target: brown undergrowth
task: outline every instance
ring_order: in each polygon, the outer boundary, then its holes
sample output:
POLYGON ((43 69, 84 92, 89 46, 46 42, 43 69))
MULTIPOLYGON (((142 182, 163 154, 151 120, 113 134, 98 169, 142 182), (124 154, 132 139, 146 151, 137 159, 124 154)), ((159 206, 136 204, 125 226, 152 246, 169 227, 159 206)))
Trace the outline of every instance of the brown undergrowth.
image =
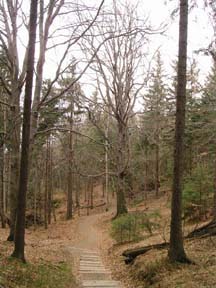
POLYGON ((25 250, 27 264, 23 264, 11 258, 10 257, 14 247, 13 243, 6 241, 10 229, 0 229, 0 287, 9 288, 22 288, 26 287, 31 288, 49 288, 53 287, 60 288, 77 288, 78 286, 75 281, 72 271, 73 267, 73 260, 67 248, 73 245, 76 240, 77 216, 75 216, 73 220, 69 221, 64 220, 63 209, 62 206, 57 213, 57 222, 53 222, 46 230, 42 227, 37 227, 35 230, 34 227, 26 229, 25 250))
MULTIPOLYGON (((105 260, 111 268, 114 278, 124 282, 124 286, 128 288, 144 288, 148 287, 157 288, 165 288, 169 287, 174 288, 216 288, 216 279, 215 275, 216 267, 216 237, 200 238, 185 241, 185 248, 190 259, 194 261, 196 265, 176 264, 170 263, 167 258, 167 250, 152 250, 143 255, 138 256, 135 260, 133 264, 125 265, 122 253, 125 250, 131 248, 139 247, 151 244, 161 243, 163 239, 168 240, 169 229, 167 224, 169 221, 169 208, 167 204, 167 200, 163 198, 159 200, 150 200, 149 205, 152 208, 148 208, 148 203, 144 205, 140 205, 140 209, 150 210, 159 207, 161 212, 162 218, 161 229, 152 236, 145 239, 138 243, 128 243, 121 245, 116 245, 114 241, 107 234, 107 232, 110 228, 110 216, 104 217, 101 225, 100 226, 103 231, 103 254, 105 260)), ((185 234, 194 229, 194 225, 185 225, 185 234)))

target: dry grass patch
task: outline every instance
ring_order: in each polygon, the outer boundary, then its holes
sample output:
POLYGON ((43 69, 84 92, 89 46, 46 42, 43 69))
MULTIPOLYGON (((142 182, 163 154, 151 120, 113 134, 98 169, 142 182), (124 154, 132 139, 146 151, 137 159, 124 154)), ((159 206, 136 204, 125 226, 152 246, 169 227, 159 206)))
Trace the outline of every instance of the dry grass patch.
POLYGON ((169 287, 176 288, 212 288, 216 287, 216 279, 215 275, 216 267, 216 238, 210 238, 206 239, 201 239, 187 242, 185 246, 189 256, 196 264, 192 265, 174 263, 170 263, 167 258, 167 250, 157 251, 159 250, 154 250, 150 251, 144 255, 137 257, 134 264, 125 267, 121 270, 129 274, 129 278, 131 282, 132 287, 140 287, 165 288, 169 287))

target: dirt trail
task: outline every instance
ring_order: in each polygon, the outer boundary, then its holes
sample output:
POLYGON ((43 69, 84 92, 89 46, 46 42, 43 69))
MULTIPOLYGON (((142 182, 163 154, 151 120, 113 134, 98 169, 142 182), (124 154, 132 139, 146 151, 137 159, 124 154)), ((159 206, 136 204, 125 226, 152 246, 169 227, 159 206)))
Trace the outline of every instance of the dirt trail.
POLYGON ((76 247, 80 249, 84 249, 98 251, 98 253, 100 248, 101 242, 101 232, 97 229, 96 225, 98 221, 103 214, 94 214, 96 215, 84 216, 80 217, 78 224, 78 230, 77 232, 79 236, 79 240, 76 244, 76 247))
POLYGON ((78 240, 74 242, 73 246, 67 247, 67 251, 70 252, 74 259, 74 265, 76 269, 76 275, 81 287, 88 288, 102 288, 122 288, 121 283, 112 279, 111 271, 108 266, 103 262, 101 253, 103 246, 103 240, 102 229, 99 228, 99 224, 101 224, 101 219, 106 216, 113 212, 113 208, 110 212, 104 212, 87 216, 81 216, 78 220, 76 232, 78 240))

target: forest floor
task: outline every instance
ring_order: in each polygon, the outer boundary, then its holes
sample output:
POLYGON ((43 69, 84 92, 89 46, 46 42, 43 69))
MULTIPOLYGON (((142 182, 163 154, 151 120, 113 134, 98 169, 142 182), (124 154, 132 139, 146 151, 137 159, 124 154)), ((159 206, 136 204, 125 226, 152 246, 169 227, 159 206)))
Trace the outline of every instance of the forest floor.
MULTIPOLYGON (((185 242, 185 246, 187 254, 197 265, 170 264, 167 259, 167 250, 153 250, 136 258, 134 264, 126 265, 122 253, 124 250, 168 241, 169 237, 170 205, 168 196, 163 196, 158 199, 151 198, 138 204, 130 206, 129 212, 140 210, 149 213, 156 211, 160 211, 160 228, 155 229, 152 236, 146 234, 142 241, 122 244, 116 244, 110 235, 111 224, 111 220, 115 214, 113 202, 110 209, 106 212, 104 206, 89 211, 90 215, 88 217, 86 209, 81 209, 81 216, 75 215, 74 219, 70 221, 64 220, 65 216, 65 202, 58 211, 58 220, 50 225, 47 230, 42 227, 35 229, 33 227, 26 230, 26 252, 27 264, 21 264, 8 257, 13 252, 13 244, 6 241, 8 234, 8 229, 0 229, 0 288, 46 288, 54 287, 59 288, 78 288, 80 282, 79 259, 82 251, 89 251, 100 254, 104 266, 112 272, 110 279, 114 280, 118 280, 122 283, 121 287, 130 288, 142 288, 146 287, 159 288, 165 288, 169 287, 174 288, 184 287, 191 288, 212 288, 216 287, 216 279, 215 275, 216 267, 216 238, 212 237, 211 238, 191 240, 185 242)), ((195 224, 186 224, 184 228, 185 235, 195 228, 195 224)))
MULTIPOLYGON (((132 205, 129 212, 139 210, 148 213, 155 211, 159 211, 161 216, 160 221, 160 228, 155 229, 152 236, 146 235, 142 241, 122 244, 117 244, 109 237, 103 241, 104 245, 103 249, 106 260, 112 268, 113 277, 124 282, 124 286, 130 288, 142 288, 146 287, 159 288, 207 288, 216 288, 216 279, 215 275, 216 267, 216 237, 212 237, 200 239, 189 240, 185 241, 185 247, 188 257, 194 261, 196 265, 176 264, 171 264, 167 258, 167 249, 159 250, 152 250, 143 255, 138 256, 135 260, 133 264, 126 265, 122 254, 125 250, 164 242, 169 240, 170 205, 170 201, 168 196, 163 196, 158 199, 152 198, 137 205, 132 205)), ((106 236, 106 231, 110 230, 110 220, 108 215, 105 219, 100 219, 100 225, 104 232, 103 235, 106 236)), ((185 235, 197 227, 197 224, 191 223, 192 224, 184 223, 184 233, 185 235)))
POLYGON ((67 247, 73 245, 74 241, 76 241, 76 232, 78 220, 77 215, 73 220, 67 221, 65 219, 65 202, 62 207, 59 209, 57 217, 57 222, 53 222, 48 226, 48 230, 43 227, 38 227, 35 229, 32 227, 26 229, 25 248, 25 252, 27 264, 23 264, 10 257, 14 247, 13 243, 6 241, 9 232, 9 228, 4 229, 0 228, 0 288, 49 288, 77 288, 78 286, 73 275, 73 269, 74 265, 72 255, 68 251, 67 247))

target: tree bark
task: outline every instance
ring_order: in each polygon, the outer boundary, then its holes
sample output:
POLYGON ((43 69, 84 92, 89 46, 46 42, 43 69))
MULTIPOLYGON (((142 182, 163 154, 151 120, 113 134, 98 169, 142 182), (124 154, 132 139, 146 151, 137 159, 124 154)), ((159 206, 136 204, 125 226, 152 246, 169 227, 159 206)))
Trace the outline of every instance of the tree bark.
POLYGON ((22 138, 21 159, 20 170, 19 185, 17 203, 17 214, 15 236, 15 247, 12 256, 21 260, 25 262, 24 248, 25 242, 25 223, 26 201, 26 197, 28 177, 29 152, 30 136, 31 109, 32 90, 33 84, 34 64, 35 46, 36 36, 37 20, 37 16, 38 0, 32 0, 30 10, 29 38, 28 51, 27 63, 26 84, 25 89, 24 108, 23 121, 22 138))
POLYGON ((18 188, 19 176, 20 154, 20 122, 19 124, 20 118, 20 95, 21 91, 20 91, 17 83, 18 79, 18 74, 17 67, 15 67, 14 70, 15 75, 13 80, 12 89, 12 100, 11 104, 14 108, 11 110, 10 117, 11 124, 10 124, 13 128, 10 141, 11 142, 10 155, 11 155, 10 162, 10 189, 9 194, 10 202, 9 200, 10 212, 10 231, 8 236, 7 241, 14 241, 15 228, 16 216, 17 198, 18 188))
POLYGON ((4 146, 1 142, 0 151, 0 215, 2 228, 4 228, 6 227, 4 211, 4 146))
POLYGON ((159 174, 159 151, 160 153, 159 148, 159 139, 158 135, 156 135, 157 143, 156 142, 155 153, 155 196, 158 197, 159 195, 160 177, 159 174))
POLYGON ((48 200, 48 204, 47 208, 48 216, 48 224, 51 224, 52 205, 52 175, 51 171, 52 167, 51 160, 51 140, 49 141, 48 150, 48 179, 47 177, 48 183, 48 194, 47 192, 48 200))
POLYGON ((186 93, 186 75, 187 53, 187 42, 188 20, 188 0, 180 0, 180 11, 179 34, 179 41, 178 64, 177 86, 176 107, 175 137, 174 152, 174 167, 173 184, 173 188, 171 210, 171 220, 170 241, 170 245, 168 255, 170 260, 174 262, 189 262, 185 252, 183 243, 182 222, 182 189, 183 167, 184 149, 183 151, 184 143, 185 117, 186 93))
POLYGON ((129 154, 126 152, 127 148, 127 128, 120 120, 118 124, 118 135, 119 139, 118 144, 117 167, 118 174, 117 179, 117 192, 116 190, 117 196, 117 210, 116 217, 117 217, 123 214, 127 213, 127 209, 125 197, 125 180, 127 173, 126 156, 129 154))
POLYGON ((44 198, 44 228, 47 229, 48 227, 48 181, 49 183, 48 176, 49 178, 48 173, 48 164, 49 166, 48 161, 49 161, 48 157, 49 143, 49 136, 47 136, 46 143, 46 155, 45 172, 45 181, 44 198))
POLYGON ((75 196, 76 200, 76 206, 79 210, 80 204, 80 200, 81 186, 80 179, 80 175, 77 175, 76 178, 76 192, 75 196))
POLYGON ((213 221, 215 221, 216 223, 216 159, 214 162, 214 183, 213 187, 214 187, 213 204, 213 210, 212 208, 213 216, 213 221))
POLYGON ((110 115, 107 116, 106 124, 105 137, 106 135, 105 146, 105 182, 104 187, 105 191, 104 196, 106 197, 106 201, 107 205, 106 209, 108 209, 109 205, 109 150, 108 143, 109 145, 107 138, 108 140, 109 135, 110 117, 110 115))
POLYGON ((70 125, 69 139, 68 152, 68 178, 67 205, 67 220, 72 219, 73 215, 73 180, 74 182, 73 168, 74 144, 73 133, 74 121, 73 116, 74 118, 74 104, 73 95, 71 95, 71 105, 70 109, 71 109, 70 113, 70 117, 69 121, 70 125))
MULTIPOLYGON (((14 239, 14 235, 16 216, 17 197, 19 177, 20 153, 20 131, 21 133, 20 124, 20 96, 25 75, 25 59, 24 57, 23 67, 22 71, 19 66, 19 57, 17 43, 17 31, 18 33, 17 25, 18 11, 20 7, 18 1, 12 3, 12 1, 6 1, 5 5, 0 4, 3 17, 4 26, 7 37, 7 47, 5 50, 5 44, 3 46, 11 64, 11 71, 10 78, 11 82, 9 90, 11 90, 10 105, 11 106, 9 118, 9 128, 11 129, 10 146, 10 178, 9 195, 10 220, 11 224, 10 229, 10 233, 7 240, 12 242, 14 239), (20 69, 21 71, 19 76, 20 69)), ((4 42, 1 37, 1 42, 4 42)))
POLYGON ((92 177, 90 180, 90 208, 93 209, 94 207, 94 182, 92 177))

